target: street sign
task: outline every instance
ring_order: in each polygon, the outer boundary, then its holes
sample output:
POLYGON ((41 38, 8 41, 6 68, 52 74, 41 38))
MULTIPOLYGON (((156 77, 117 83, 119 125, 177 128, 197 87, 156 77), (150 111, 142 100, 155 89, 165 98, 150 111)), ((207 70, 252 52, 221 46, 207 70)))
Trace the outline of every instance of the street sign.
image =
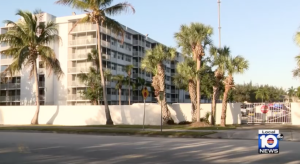
POLYGON ((149 95, 149 93, 146 86, 142 91, 142 95, 145 100, 149 95))
POLYGON ((159 99, 162 101, 164 98, 164 91, 160 91, 159 94, 159 99))

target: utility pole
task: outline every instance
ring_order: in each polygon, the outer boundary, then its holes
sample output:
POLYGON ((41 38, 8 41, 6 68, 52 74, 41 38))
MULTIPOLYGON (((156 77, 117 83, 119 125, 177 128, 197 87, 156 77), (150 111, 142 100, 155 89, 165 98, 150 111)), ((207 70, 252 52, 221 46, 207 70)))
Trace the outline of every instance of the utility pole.
POLYGON ((220 0, 218 0, 218 16, 219 28, 218 26, 219 32, 219 48, 221 48, 221 29, 220 16, 220 2, 221 4, 220 0))

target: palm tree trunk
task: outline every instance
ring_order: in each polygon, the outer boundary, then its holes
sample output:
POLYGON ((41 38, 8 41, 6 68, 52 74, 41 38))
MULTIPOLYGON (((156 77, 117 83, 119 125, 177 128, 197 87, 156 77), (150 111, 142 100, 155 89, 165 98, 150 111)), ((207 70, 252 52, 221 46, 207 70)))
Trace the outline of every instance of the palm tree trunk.
POLYGON ((221 126, 225 127, 226 125, 226 120, 227 104, 227 99, 229 90, 229 86, 225 86, 225 90, 223 95, 222 106, 221 122, 221 126))
POLYGON ((31 124, 37 125, 38 123, 39 111, 40 107, 40 103, 39 99, 40 101, 39 92, 38 80, 37 69, 37 65, 36 61, 33 63, 34 71, 35 84, 36 96, 35 94, 36 98, 36 104, 37 108, 33 118, 32 117, 31 124))
POLYGON ((104 77, 103 69, 102 65, 103 65, 102 61, 101 38, 101 29, 102 23, 97 22, 97 31, 98 39, 97 43, 99 59, 99 70, 101 78, 101 82, 103 89, 103 99, 105 107, 106 121, 106 125, 113 125, 113 122, 111 117, 109 108, 106 96, 106 85, 104 77))
POLYGON ((163 124, 168 124, 166 123, 170 120, 172 120, 171 114, 169 110, 168 109, 166 100, 165 85, 165 75, 164 68, 162 63, 159 63, 157 66, 158 70, 159 84, 160 91, 163 91, 164 93, 164 97, 162 101, 159 103, 162 103, 162 110, 163 124))
MULTIPOLYGON (((201 78, 197 77, 197 109, 196 116, 197 122, 200 122, 200 105, 201 99, 201 95, 200 91, 201 93, 200 86, 200 79, 201 78)), ((200 71, 201 65, 201 56, 199 56, 199 58, 197 60, 197 71, 200 71)))
POLYGON ((215 125, 216 111, 216 106, 219 95, 219 87, 217 86, 213 86, 213 95, 212 100, 211 104, 212 102, 211 120, 211 124, 214 125, 215 125))
POLYGON ((192 107, 192 112, 191 110, 192 116, 192 122, 195 122, 197 118, 196 117, 196 112, 197 98, 196 94, 197 94, 195 82, 193 80, 189 80, 188 87, 189 87, 189 91, 192 107))
POLYGON ((119 105, 121 105, 121 88, 119 88, 119 105))
POLYGON ((128 96, 128 100, 129 104, 128 105, 132 104, 130 102, 131 95, 130 92, 131 91, 130 86, 131 88, 130 83, 130 77, 129 75, 129 79, 128 83, 129 81, 128 85, 129 83, 128 89, 128 93, 129 91, 128 96))

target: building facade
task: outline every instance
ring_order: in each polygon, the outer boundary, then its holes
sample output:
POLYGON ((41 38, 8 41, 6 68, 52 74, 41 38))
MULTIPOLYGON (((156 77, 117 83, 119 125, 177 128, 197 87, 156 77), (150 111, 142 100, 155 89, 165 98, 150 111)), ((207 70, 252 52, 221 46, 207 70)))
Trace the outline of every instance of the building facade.
MULTIPOLYGON (((87 61, 87 57, 91 50, 97 48, 97 43, 96 24, 78 24, 72 31, 71 29, 76 21, 86 15, 76 15, 74 12, 71 16, 63 17, 56 17, 47 13, 41 14, 38 21, 43 22, 51 20, 58 24, 59 35, 62 39, 61 42, 50 45, 54 50, 64 72, 64 76, 59 80, 52 74, 45 70, 44 63, 38 59, 39 89, 41 104, 54 105, 87 105, 91 102, 83 98, 81 92, 85 90, 88 86, 82 83, 78 79, 78 74, 88 72, 93 63, 87 61)), ((112 32, 108 27, 101 27, 101 40, 103 67, 108 70, 114 75, 120 74, 126 76, 125 65, 134 65, 131 77, 133 79, 140 77, 151 83, 152 79, 152 75, 141 70, 140 64, 147 50, 152 48, 159 43, 145 35, 124 26, 126 32, 123 44, 120 42, 121 36, 112 32)), ((2 78, 1 86, 0 105, 35 105, 35 90, 33 89, 34 79, 29 79, 28 70, 24 69, 21 72, 11 77, 2 78)), ((178 52, 175 61, 167 61, 164 63, 165 67, 166 99, 168 103, 189 102, 184 91, 178 90, 172 83, 172 77, 175 73, 176 62, 183 60, 178 52)), ((110 105, 115 105, 119 104, 119 100, 118 91, 115 87, 116 83, 112 81, 107 81, 107 100, 110 105)), ((131 90, 131 103, 136 103, 143 102, 141 88, 131 90)), ((12 61, 12 58, 1 55, 0 62, 1 67, 0 69, 1 73, 12 61)), ((128 87, 123 85, 121 98, 122 104, 128 104, 128 87)), ((149 96, 145 102, 157 102, 151 92, 149 96)), ((1 34, 7 32, 8 26, 1 28, 1 34)), ((0 50, 7 49, 9 45, 1 44, 0 50)))

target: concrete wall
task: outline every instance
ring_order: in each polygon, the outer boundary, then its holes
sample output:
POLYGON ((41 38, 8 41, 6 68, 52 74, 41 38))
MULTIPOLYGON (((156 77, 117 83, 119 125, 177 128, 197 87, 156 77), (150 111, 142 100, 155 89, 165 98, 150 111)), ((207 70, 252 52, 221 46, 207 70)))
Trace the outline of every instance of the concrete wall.
MULTIPOLYGON (((104 106, 41 106, 39 118, 39 123, 42 124, 69 125, 90 125, 105 124, 106 120, 105 115, 104 106)), ((143 114, 144 104, 134 104, 132 105, 111 105, 110 108, 112 118, 115 124, 143 124, 143 114)), ((0 106, 0 124, 29 124, 37 107, 33 106, 0 106)), ((191 104, 173 104, 169 106, 173 118, 175 122, 186 121, 191 121, 191 104)), ((160 105, 151 103, 146 103, 146 112, 145 125, 160 125, 160 105)), ((227 119, 226 117, 227 124, 241 124, 240 104, 228 104, 227 113, 227 119)), ((206 112, 210 112, 210 108, 211 108, 209 104, 201 104, 201 117, 205 117, 204 116, 206 112)), ((217 124, 220 124, 221 110, 221 104, 218 104, 217 109, 217 124)))

